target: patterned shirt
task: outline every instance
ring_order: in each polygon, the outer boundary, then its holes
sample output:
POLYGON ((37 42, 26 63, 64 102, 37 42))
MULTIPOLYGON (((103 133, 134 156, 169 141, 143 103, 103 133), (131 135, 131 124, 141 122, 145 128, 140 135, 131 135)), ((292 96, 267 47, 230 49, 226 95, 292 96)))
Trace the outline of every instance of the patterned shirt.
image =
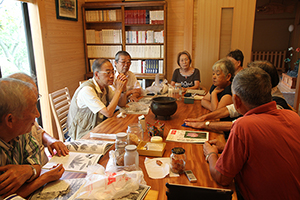
POLYGON ((31 133, 26 133, 28 134, 21 135, 15 138, 8 143, 7 143, 1 139, 0 140, 0 166, 2 166, 10 164, 18 164, 20 165, 25 164, 29 164, 33 165, 38 164, 40 165, 41 155, 38 143, 31 133))

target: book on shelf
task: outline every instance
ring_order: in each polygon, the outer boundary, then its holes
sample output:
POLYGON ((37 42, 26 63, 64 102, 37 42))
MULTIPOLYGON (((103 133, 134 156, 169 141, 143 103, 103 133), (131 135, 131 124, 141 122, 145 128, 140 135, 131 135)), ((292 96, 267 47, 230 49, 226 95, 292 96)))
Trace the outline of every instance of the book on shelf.
POLYGON ((149 11, 149 14, 150 24, 163 24, 164 22, 164 11, 162 10, 153 10, 149 11))
POLYGON ((133 60, 131 65, 130 70, 131 71, 134 73, 158 73, 163 74, 163 60, 152 59, 152 60, 147 59, 145 60, 133 60))
POLYGON ((87 52, 88 58, 111 58, 115 57, 116 52, 122 50, 122 46, 120 45, 109 46, 103 45, 88 45, 87 48, 87 52))
POLYGON ((87 167, 90 165, 95 165, 103 155, 105 155, 109 149, 113 146, 114 142, 109 141, 93 140, 75 140, 77 141, 69 142, 65 142, 65 144, 69 150, 69 155, 59 157, 55 155, 55 156, 51 157, 51 155, 49 155, 50 159, 48 163, 42 167, 45 169, 49 169, 59 163, 63 164, 64 167, 66 171, 83 172, 87 172, 87 167))
POLYGON ((163 24, 164 22, 164 10, 125 10, 124 14, 125 20, 125 24, 163 24))
POLYGON ((111 21, 120 21, 122 18, 122 14, 121 9, 113 9, 111 10, 87 10, 85 11, 86 17, 86 22, 94 22, 111 21))
POLYGON ((164 54, 161 54, 161 46, 164 46, 162 45, 141 45, 143 46, 137 45, 127 45, 126 47, 126 51, 130 54, 132 58, 162 58, 160 57, 164 54))
POLYGON ((203 143, 209 139, 209 132, 203 131, 184 130, 181 130, 171 129, 168 134, 166 141, 180 142, 189 143, 203 143))
POLYGON ((111 43, 118 44, 122 43, 122 31, 119 29, 105 29, 98 31, 91 29, 87 29, 86 32, 86 42, 87 44, 104 43, 111 43))

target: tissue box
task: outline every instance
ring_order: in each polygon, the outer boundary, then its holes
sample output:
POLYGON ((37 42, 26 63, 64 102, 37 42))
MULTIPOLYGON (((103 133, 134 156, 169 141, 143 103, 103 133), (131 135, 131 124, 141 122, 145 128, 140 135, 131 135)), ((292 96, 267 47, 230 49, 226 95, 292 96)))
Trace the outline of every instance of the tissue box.
POLYGON ((193 104, 194 102, 194 98, 192 97, 184 97, 184 103, 187 104, 193 104))
MULTIPOLYGON (((149 142, 143 141, 141 141, 138 146, 137 149, 137 150, 139 154, 139 155, 148 156, 158 157, 162 157, 165 151, 165 149, 166 143, 162 143, 163 145, 163 149, 161 151, 147 150, 145 147, 145 145, 149 142)), ((160 143, 155 143, 158 144, 160 143)))

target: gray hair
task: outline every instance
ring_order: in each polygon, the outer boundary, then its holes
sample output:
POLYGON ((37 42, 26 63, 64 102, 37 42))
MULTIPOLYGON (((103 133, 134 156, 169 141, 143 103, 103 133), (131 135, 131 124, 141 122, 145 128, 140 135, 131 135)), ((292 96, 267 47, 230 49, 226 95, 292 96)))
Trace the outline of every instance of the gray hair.
POLYGON ((97 71, 101 71, 101 68, 104 63, 109 62, 109 63, 111 62, 107 59, 103 58, 98 58, 100 59, 95 60, 92 65, 92 69, 95 76, 95 72, 97 71))
POLYGON ((32 84, 33 82, 36 86, 36 78, 28 75, 28 74, 20 72, 19 73, 15 73, 8 76, 7 78, 12 78, 20 80, 25 82, 30 83, 32 84))
POLYGON ((239 96, 242 101, 248 105, 251 109, 259 106, 269 102, 272 100, 271 91, 272 86, 271 84, 271 80, 269 74, 262 69, 257 67, 251 67, 242 70, 238 73, 237 74, 234 79, 232 85, 232 92, 238 96, 239 96))
POLYGON ((1 78, 0 81, 0 123, 2 123, 2 118, 8 114, 12 114, 21 118, 23 117, 23 113, 27 106, 27 100, 28 99, 24 98, 24 94, 28 94, 28 91, 32 91, 33 86, 29 83, 17 79, 9 78, 1 78))
POLYGON ((123 56, 129 56, 131 62, 131 57, 129 53, 126 51, 118 51, 115 56, 115 61, 118 62, 119 61, 119 57, 122 55, 123 56))
POLYGON ((233 63, 228 59, 227 58, 223 58, 218 61, 213 65, 212 69, 215 70, 219 67, 221 69, 225 76, 228 76, 226 75, 231 74, 231 82, 233 78, 235 73, 235 67, 233 63))

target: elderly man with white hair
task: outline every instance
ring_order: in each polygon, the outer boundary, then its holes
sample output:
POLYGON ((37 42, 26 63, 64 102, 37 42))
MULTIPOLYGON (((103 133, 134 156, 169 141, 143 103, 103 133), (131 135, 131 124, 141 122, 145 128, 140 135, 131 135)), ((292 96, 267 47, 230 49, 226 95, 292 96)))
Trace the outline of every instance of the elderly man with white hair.
POLYGON ((62 165, 55 166, 53 169, 39 176, 41 171, 40 155, 40 151, 38 147, 37 142, 31 134, 25 134, 30 132, 31 128, 34 124, 36 118, 40 115, 36 106, 38 98, 33 89, 33 85, 19 80, 6 78, 7 79, 0 79, 0 184, 0 196, 5 197, 10 195, 16 193, 23 197, 27 197, 31 193, 48 182, 57 180, 62 176, 64 169, 62 165))

